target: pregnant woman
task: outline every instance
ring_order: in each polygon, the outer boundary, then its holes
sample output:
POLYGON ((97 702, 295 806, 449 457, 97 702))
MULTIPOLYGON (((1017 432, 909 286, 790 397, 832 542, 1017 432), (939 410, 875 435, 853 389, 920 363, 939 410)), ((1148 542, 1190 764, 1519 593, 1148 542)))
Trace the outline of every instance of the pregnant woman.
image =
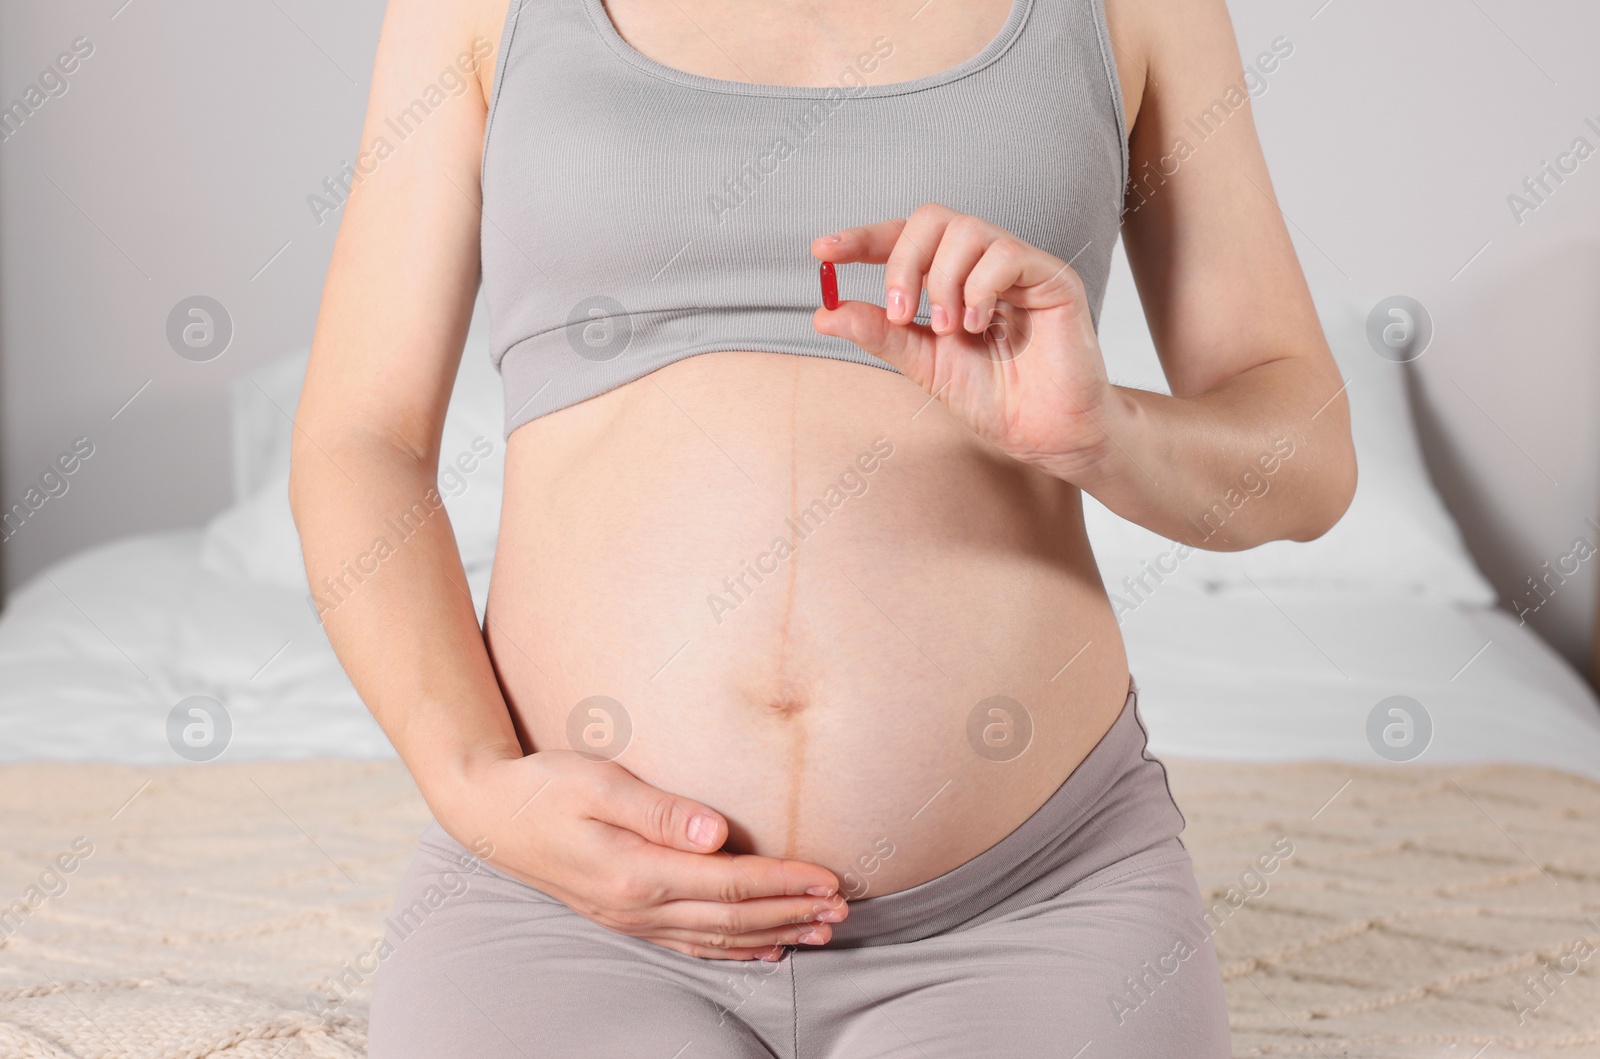
MULTIPOLYGON (((298 415, 291 496, 310 578, 336 577, 404 512, 417 528, 324 622, 343 665, 417 781, 433 815, 395 905, 373 992, 372 1057, 1218 1057, 1230 1054, 1220 975, 1163 766, 1149 755, 1118 626, 1085 535, 1081 494, 1168 538, 1215 550, 1318 537, 1347 507, 1356 477, 1343 391, 1277 206, 1249 112, 1250 89, 1223 0, 389 0, 363 143, 378 143, 345 205, 298 415), (504 508, 485 620, 477 622, 449 518, 436 504, 442 423, 480 281, 507 410, 504 508), (1124 240, 1173 396, 1111 385, 1094 327, 1118 234, 1124 240), (820 265, 835 266, 837 308, 822 305, 820 265)), ((1266 49, 1249 62, 1270 71, 1285 52, 1266 49)))

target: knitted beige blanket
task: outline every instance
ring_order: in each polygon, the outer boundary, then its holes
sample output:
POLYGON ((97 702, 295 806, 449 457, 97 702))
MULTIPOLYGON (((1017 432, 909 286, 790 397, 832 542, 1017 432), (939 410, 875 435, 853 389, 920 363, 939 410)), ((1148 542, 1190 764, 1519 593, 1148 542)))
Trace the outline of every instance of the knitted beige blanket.
MULTIPOLYGON (((0 768, 0 1057, 300 1059, 363 1056, 369 979, 360 972, 427 812, 399 764, 320 761, 153 768, 28 763, 0 768), (313 995, 338 1001, 325 1014, 313 995)), ((1526 766, 1465 767, 1219 764, 1168 762, 1221 960, 1238 1056, 1419 1057, 1600 1057, 1600 783, 1526 766)), ((1162 982, 1154 968, 1124 996, 1131 1007, 1162 982)))

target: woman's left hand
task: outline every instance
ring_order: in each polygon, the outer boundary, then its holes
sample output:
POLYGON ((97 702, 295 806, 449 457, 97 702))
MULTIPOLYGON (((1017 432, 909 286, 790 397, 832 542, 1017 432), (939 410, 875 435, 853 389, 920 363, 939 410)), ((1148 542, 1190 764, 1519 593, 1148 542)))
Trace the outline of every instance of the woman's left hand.
POLYGON ((815 330, 850 341, 892 365, 946 405, 977 434, 1011 456, 1081 486, 1106 464, 1113 442, 1106 428, 1115 404, 1080 277, 1066 262, 979 218, 930 202, 908 217, 846 229, 813 241, 812 253, 822 261, 885 264, 886 309, 867 302, 840 301, 837 310, 819 309, 814 318, 815 330), (931 328, 913 322, 925 281, 928 290, 931 328))

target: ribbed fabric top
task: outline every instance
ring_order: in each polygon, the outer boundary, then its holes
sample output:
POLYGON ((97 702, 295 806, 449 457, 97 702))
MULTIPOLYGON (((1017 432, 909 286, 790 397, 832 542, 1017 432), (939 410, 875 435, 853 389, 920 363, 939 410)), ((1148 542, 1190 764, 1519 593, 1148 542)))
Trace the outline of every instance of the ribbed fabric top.
MULTIPOLYGON (((1128 162, 1122 103, 1101 0, 1015 0, 1006 24, 982 51, 951 69, 906 82, 868 83, 894 45, 886 34, 873 38, 830 87, 760 85, 699 76, 658 63, 628 45, 598 0, 509 0, 484 144, 482 262, 491 354, 505 386, 506 436, 527 421, 618 387, 683 358, 716 350, 751 350, 828 357, 895 371, 848 341, 815 332, 810 319, 821 302, 812 239, 842 228, 905 216, 927 201, 981 217, 1072 264, 1084 280, 1097 322, 1119 223, 1128 162)), ((883 304, 884 265, 839 264, 839 298, 883 304)), ((925 292, 916 319, 928 321, 925 292)))

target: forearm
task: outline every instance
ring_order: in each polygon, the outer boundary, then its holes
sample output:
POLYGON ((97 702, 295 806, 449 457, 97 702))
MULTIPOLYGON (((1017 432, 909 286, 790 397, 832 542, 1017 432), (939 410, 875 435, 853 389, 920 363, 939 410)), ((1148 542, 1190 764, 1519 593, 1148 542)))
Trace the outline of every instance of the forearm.
POLYGON ((1114 513, 1172 540, 1211 550, 1239 550, 1277 539, 1311 540, 1323 533, 1344 513, 1354 489, 1355 463, 1348 430, 1348 407, 1338 378, 1295 357, 1263 363, 1206 392, 1182 397, 1113 386, 1096 418, 1106 436, 1093 469, 1074 472, 1072 479, 1114 513))
POLYGON ((327 635, 353 684, 403 759, 436 814, 455 797, 474 762, 522 752, 483 640, 452 529, 436 488, 436 468, 384 440, 316 429, 314 422, 297 432, 290 496, 309 579, 327 635))

